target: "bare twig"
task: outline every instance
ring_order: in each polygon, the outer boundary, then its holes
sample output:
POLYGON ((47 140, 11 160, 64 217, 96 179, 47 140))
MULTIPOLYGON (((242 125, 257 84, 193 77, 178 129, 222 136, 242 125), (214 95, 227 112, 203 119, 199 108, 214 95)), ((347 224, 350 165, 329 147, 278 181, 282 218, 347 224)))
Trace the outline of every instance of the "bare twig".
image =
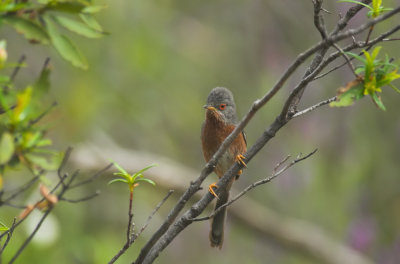
POLYGON ((233 198, 226 203, 222 205, 217 209, 212 212, 209 216, 198 218, 190 219, 193 221, 201 221, 208 220, 212 218, 219 212, 224 208, 229 206, 239 199, 248 192, 258 186, 261 185, 265 184, 271 181, 280 175, 295 164, 304 160, 316 153, 317 149, 316 149, 302 158, 301 154, 300 154, 296 157, 297 158, 279 170, 278 169, 288 160, 290 156, 288 156, 277 164, 274 169, 272 175, 268 177, 253 183, 247 187, 233 198))
POLYGON ((174 190, 169 190, 166 196, 160 202, 155 208, 149 216, 144 224, 136 235, 136 237, 139 237, 144 230, 146 229, 152 218, 155 214, 161 207, 165 202, 174 192, 174 190))
POLYGON ((37 123, 38 122, 45 116, 56 106, 57 106, 57 102, 55 100, 50 106, 37 117, 34 119, 30 120, 29 125, 30 126, 31 126, 37 123))
POLYGON ((300 111, 293 115, 293 118, 295 118, 308 113, 320 107, 328 104, 334 101, 336 101, 336 96, 333 97, 328 99, 320 102, 301 111, 300 111))
POLYGON ((355 69, 354 65, 352 64, 351 60, 347 55, 342 49, 342 47, 341 49, 336 43, 332 45, 338 50, 345 60, 353 74, 357 79, 359 77, 356 72, 355 69))
POLYGON ((10 77, 10 80, 13 81, 14 81, 22 65, 26 59, 26 56, 25 55, 21 55, 20 60, 19 58, 17 66, 14 69, 10 77))
MULTIPOLYGON (((335 35, 336 34, 345 28, 348 24, 348 22, 364 7, 361 5, 357 4, 352 7, 346 12, 345 16, 341 17, 335 28, 332 32, 331 35, 335 35)), ((371 0, 362 0, 361 2, 365 4, 369 4, 373 1, 371 0)))
MULTIPOLYGON (((7 246, 12 236, 16 226, 16 217, 15 219, 14 217, 13 222, 11 226, 8 231, 6 240, 2 246, 0 244, 0 264, 2 263, 2 254, 7 246)), ((1 242, 1 238, 0 240, 1 242)))
POLYGON ((122 256, 128 248, 129 248, 145 229, 147 227, 151 220, 154 215, 160 208, 170 196, 174 191, 170 190, 164 198, 162 199, 149 216, 145 223, 137 234, 134 233, 134 231, 132 223, 132 216, 133 218, 132 209, 132 196, 133 192, 130 192, 130 198, 128 214, 129 218, 128 219, 127 238, 126 242, 116 255, 110 260, 109 264, 111 264, 118 260, 120 256, 122 256))
POLYGON ((96 197, 99 195, 100 195, 100 191, 96 191, 96 192, 92 194, 81 198, 75 199, 73 199, 61 198, 60 201, 64 201, 70 203, 78 203, 82 202, 87 201, 96 197))
POLYGON ((102 174, 113 166, 113 163, 111 163, 109 164, 101 170, 99 171, 89 178, 85 180, 83 180, 75 184, 72 184, 70 187, 71 189, 79 187, 83 185, 89 184, 90 183, 97 179, 102 174))
POLYGON ((400 38, 392 38, 388 39, 382 39, 382 41, 399 41, 400 39, 400 38))
POLYGON ((17 197, 18 196, 25 192, 28 189, 35 183, 36 183, 40 176, 41 175, 36 175, 38 176, 35 176, 27 182, 16 189, 17 190, 11 191, 12 194, 8 197, 6 198, 2 201, 0 201, 0 205, 5 204, 6 204, 17 197))
POLYGON ((317 29, 319 32, 322 38, 322 39, 326 39, 327 35, 327 31, 325 25, 324 17, 321 14, 323 0, 312 0, 314 7, 314 24, 317 29))
POLYGON ((374 25, 372 25, 369 29, 366 40, 365 42, 368 43, 372 32, 374 28, 374 25))
POLYGON ((62 170, 63 170, 66 164, 70 157, 72 151, 72 147, 68 147, 64 154, 64 156, 59 167, 58 166, 57 175, 60 181, 60 183, 64 185, 63 178, 62 170))
POLYGON ((9 264, 15 263, 14 262, 23 251, 32 239, 36 234, 40 228, 44 221, 50 213, 54 207, 50 207, 44 214, 41 218, 38 223, 35 227, 33 231, 24 242, 20 247, 15 254, 11 259, 9 262, 9 264))

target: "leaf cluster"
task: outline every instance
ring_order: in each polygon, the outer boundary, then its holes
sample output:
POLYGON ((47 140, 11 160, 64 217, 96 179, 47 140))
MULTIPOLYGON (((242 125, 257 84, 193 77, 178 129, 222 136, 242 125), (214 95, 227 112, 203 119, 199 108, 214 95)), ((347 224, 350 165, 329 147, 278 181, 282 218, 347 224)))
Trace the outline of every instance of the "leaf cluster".
POLYGON ((80 0, 74 0, 66 1, 56 0, 18 1, 6 0, 0 2, 0 26, 5 23, 11 26, 32 43, 51 44, 63 58, 75 66, 84 69, 88 69, 88 63, 85 57, 79 49, 68 36, 63 33, 60 28, 87 38, 100 38, 106 34, 93 15, 102 10, 105 6, 95 5, 92 1, 80 0))
POLYGON ((117 182, 121 182, 127 184, 129 188, 130 192, 133 192, 134 188, 138 186, 140 181, 141 182, 146 182, 155 185, 155 182, 149 179, 144 177, 143 172, 144 172, 151 168, 157 166, 154 164, 148 166, 133 174, 130 174, 118 164, 114 162, 113 161, 114 166, 119 170, 113 174, 120 177, 115 179, 114 179, 109 182, 109 184, 111 184, 117 182))
POLYGON ((370 53, 364 49, 363 53, 364 57, 358 55, 354 53, 348 52, 348 54, 363 63, 356 68, 356 74, 362 74, 364 75, 359 75, 357 79, 350 82, 345 87, 338 90, 337 101, 331 103, 330 106, 339 107, 352 105, 356 101, 368 95, 369 95, 378 108, 385 111, 386 109, 379 94, 382 93, 382 87, 387 85, 396 91, 400 93, 400 90, 393 85, 393 81, 400 78, 400 74, 397 73, 399 66, 391 61, 387 54, 384 60, 378 59, 378 55, 382 47, 378 46, 370 53))
MULTIPOLYGON (((52 145, 52 141, 46 137, 47 128, 39 124, 40 119, 47 114, 54 104, 44 110, 41 101, 49 88, 50 67, 46 64, 43 68, 39 76, 33 84, 28 86, 23 89, 15 89, 13 82, 9 79, 1 84, 3 89, 0 92, 0 180, 2 184, 5 169, 15 167, 21 164, 26 165, 36 176, 43 171, 57 169, 60 163, 62 157, 61 153, 48 148, 52 145)), ((0 71, 0 76, 5 76, 0 71)))

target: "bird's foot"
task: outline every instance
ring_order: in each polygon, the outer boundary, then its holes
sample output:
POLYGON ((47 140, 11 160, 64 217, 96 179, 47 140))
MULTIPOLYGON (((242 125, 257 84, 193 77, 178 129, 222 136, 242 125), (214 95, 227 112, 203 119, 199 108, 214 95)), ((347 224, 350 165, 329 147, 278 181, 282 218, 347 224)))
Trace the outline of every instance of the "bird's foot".
POLYGON ((215 193, 214 188, 218 188, 219 187, 215 184, 217 183, 214 183, 210 184, 208 189, 211 194, 218 199, 218 195, 215 193))
POLYGON ((236 162, 240 163, 241 164, 245 167, 247 168, 247 166, 245 162, 244 163, 245 157, 242 155, 240 154, 236 156, 236 162))

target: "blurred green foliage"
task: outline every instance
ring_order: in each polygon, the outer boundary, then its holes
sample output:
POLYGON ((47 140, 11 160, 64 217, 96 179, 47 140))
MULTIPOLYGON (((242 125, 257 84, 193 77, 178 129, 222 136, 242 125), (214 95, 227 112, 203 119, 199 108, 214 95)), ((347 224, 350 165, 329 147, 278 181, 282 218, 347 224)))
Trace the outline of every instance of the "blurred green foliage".
MULTIPOLYGON (((215 86, 226 86, 232 90, 241 116, 247 111, 253 101, 265 94, 297 54, 320 39, 313 25, 313 5, 291 0, 275 1, 174 1, 116 0, 96 16, 110 35, 93 44, 77 34, 68 36, 84 53, 91 67, 84 73, 59 59, 57 54, 51 57, 55 68, 51 76, 52 88, 49 93, 59 100, 59 107, 51 113, 52 127, 49 133, 57 147, 63 148, 67 145, 90 141, 100 145, 99 131, 103 131, 124 147, 161 154, 199 170, 204 164, 200 146, 200 128, 204 115, 202 107, 209 91, 215 86)), ((318 146, 319 152, 313 158, 293 168, 273 182, 250 193, 251 197, 284 215, 303 219, 322 227, 336 239, 366 254, 379 263, 396 263, 400 261, 398 248, 400 244, 400 192, 399 188, 400 120, 397 111, 399 98, 394 90, 382 95, 387 111, 379 111, 364 99, 349 108, 323 108, 288 124, 251 163, 235 186, 239 189, 270 173, 276 163, 288 154, 304 153, 318 146)), ((56 240, 51 244, 43 245, 37 239, 21 256, 20 263, 103 263, 115 254, 115 249, 122 246, 125 232, 127 199, 126 195, 106 187, 110 177, 100 180, 96 187, 103 191, 99 197, 87 203, 74 206, 60 203, 54 210, 59 229, 56 240)), ((228 215, 228 226, 223 251, 215 251, 208 246, 208 222, 191 225, 159 258, 158 263, 202 263, 210 261, 217 263, 314 263, 293 250, 280 247, 271 239, 263 237, 228 215)), ((343 68, 312 84, 306 92, 301 107, 305 107, 333 96, 337 88, 353 78, 347 69, 343 68)), ((302 69, 274 99, 256 115, 246 129, 250 146, 278 113, 285 97, 296 83, 296 77, 302 76, 302 69)), ((23 50, 34 70, 39 68, 48 50, 25 44, 20 36, 2 26, 0 35, 7 38, 9 60, 16 61, 23 50)), ((144 222, 148 214, 163 197, 159 189, 144 185, 137 191, 137 201, 147 201, 134 204, 134 218, 137 225, 144 222)), ((174 203, 172 198, 161 209, 158 216, 119 263, 130 262, 174 203)), ((325 8, 336 14, 345 12, 346 5, 338 5, 333 1, 325 1, 325 8)), ((385 52, 398 59, 398 42, 384 42, 385 52)), ((17 210, 8 208, 0 212, 0 217, 8 226, 17 210)), ((18 82, 25 83, 38 75, 38 70, 22 71, 18 82)), ((367 10, 354 17, 351 27, 365 22, 367 10)), ((337 20, 337 15, 326 15, 327 26, 332 28, 337 20)), ((22 240, 25 234, 22 229, 10 249, 10 253, 22 240)), ((391 27, 387 22, 372 34, 391 27)), ((397 0, 385 1, 385 6, 395 6, 397 0)), ((211 174, 210 181, 216 180, 211 174)))

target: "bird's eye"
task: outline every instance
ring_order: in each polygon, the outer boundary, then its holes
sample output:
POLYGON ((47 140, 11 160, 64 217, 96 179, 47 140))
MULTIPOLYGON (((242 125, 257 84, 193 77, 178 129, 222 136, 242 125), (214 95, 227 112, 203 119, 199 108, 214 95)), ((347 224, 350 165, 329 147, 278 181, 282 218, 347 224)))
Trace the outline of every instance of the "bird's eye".
POLYGON ((219 107, 220 110, 224 110, 226 108, 226 104, 220 104, 219 107))

